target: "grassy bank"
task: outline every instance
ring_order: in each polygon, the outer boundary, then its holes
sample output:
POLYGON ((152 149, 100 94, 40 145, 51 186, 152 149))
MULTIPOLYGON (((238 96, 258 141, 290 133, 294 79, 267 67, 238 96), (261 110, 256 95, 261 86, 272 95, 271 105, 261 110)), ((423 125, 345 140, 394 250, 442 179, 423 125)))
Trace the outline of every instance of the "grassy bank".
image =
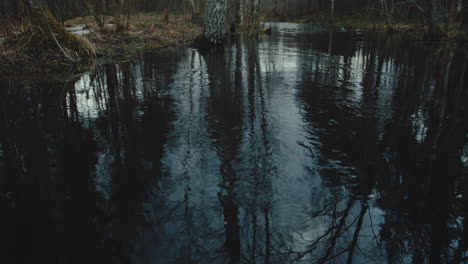
MULTIPOLYGON (((146 49, 161 50, 189 44, 202 34, 200 24, 193 23, 190 15, 173 13, 139 13, 132 15, 130 27, 125 31, 117 31, 113 15, 104 18, 105 24, 104 28, 99 28, 92 16, 80 17, 63 22, 63 27, 51 17, 46 17, 50 26, 42 26, 42 30, 37 30, 37 20, 33 27, 20 27, 20 33, 14 33, 7 36, 0 36, 0 74, 4 75, 19 74, 33 74, 40 75, 53 73, 74 72, 82 72, 88 70, 94 64, 109 61, 126 60, 136 52, 146 49)), ((303 17, 296 18, 280 17, 265 17, 263 21, 278 21, 317 24, 333 27, 343 27, 350 30, 357 28, 373 31, 383 31, 395 34, 405 34, 419 41, 424 40, 424 34, 429 29, 415 21, 410 23, 394 21, 391 28, 381 19, 374 19, 367 15, 337 16, 334 20, 330 20, 328 14, 318 13, 303 17)), ((459 24, 451 24, 447 29, 439 26, 444 36, 438 46, 442 48, 462 48, 468 51, 468 27, 462 31, 459 24)))
POLYGON ((201 29, 199 25, 193 23, 189 15, 181 14, 169 14, 167 18, 162 13, 140 13, 132 16, 132 22, 128 31, 122 32, 116 32, 113 17, 106 18, 107 23, 104 31, 100 31, 92 17, 82 17, 67 21, 63 24, 67 27, 75 27, 79 25, 84 25, 92 32, 87 36, 97 47, 99 56, 110 58, 124 58, 136 50, 169 48, 188 44, 201 34, 201 29))
MULTIPOLYGON (((94 17, 81 17, 66 21, 62 24, 68 31, 56 33, 59 29, 54 31, 54 39, 45 39, 48 34, 44 34, 42 39, 28 39, 31 34, 39 31, 33 28, 5 37, 0 36, 0 74, 33 74, 37 75, 75 71, 86 71, 91 65, 108 61, 125 60, 138 51, 145 49, 166 49, 188 44, 201 34, 201 29, 199 25, 192 23, 190 16, 182 14, 140 13, 132 16, 130 28, 126 31, 116 32, 114 17, 105 17, 106 24, 104 29, 100 29, 94 21, 94 17), (70 39, 69 35, 73 35, 73 39, 77 39, 90 44, 93 48, 93 56, 80 56, 62 47, 56 42, 55 37, 61 43, 70 39)), ((55 22, 51 23, 56 26, 55 22)))

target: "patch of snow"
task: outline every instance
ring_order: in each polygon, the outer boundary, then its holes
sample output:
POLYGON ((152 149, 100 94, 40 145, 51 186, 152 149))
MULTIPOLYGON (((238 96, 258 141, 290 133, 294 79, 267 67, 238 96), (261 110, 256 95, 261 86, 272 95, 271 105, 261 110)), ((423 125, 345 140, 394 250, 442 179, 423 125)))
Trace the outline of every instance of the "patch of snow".
POLYGON ((88 29, 84 29, 86 30, 71 31, 72 34, 75 35, 88 35, 92 33, 92 31, 88 29))
POLYGON ((92 31, 86 27, 87 26, 83 24, 72 27, 66 27, 66 30, 73 34, 74 35, 88 35, 92 33, 92 31))
POLYGON ((86 27, 86 25, 82 24, 80 25, 79 25, 72 27, 66 27, 66 30, 71 31, 75 31, 84 30, 86 27))

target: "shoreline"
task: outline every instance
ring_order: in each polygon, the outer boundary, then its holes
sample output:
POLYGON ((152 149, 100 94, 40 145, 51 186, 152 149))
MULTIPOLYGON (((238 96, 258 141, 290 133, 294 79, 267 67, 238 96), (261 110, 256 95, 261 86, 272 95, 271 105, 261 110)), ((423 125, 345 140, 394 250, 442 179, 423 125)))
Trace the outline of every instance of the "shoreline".
POLYGON ((54 54, 57 56, 50 56, 44 61, 35 62, 35 58, 26 54, 15 53, 14 47, 7 48, 1 44, 8 42, 6 40, 0 41, 0 75, 29 76, 60 75, 61 74, 78 74, 86 71, 97 64, 102 64, 107 62, 127 60, 138 52, 146 50, 151 50, 156 52, 187 45, 193 42, 201 33, 201 27, 192 22, 189 15, 170 14, 169 21, 164 21, 162 14, 154 13, 142 13, 134 15, 131 26, 128 31, 118 32, 114 29, 113 17, 108 16, 108 22, 104 30, 99 30, 92 17, 80 17, 65 21, 62 24, 65 29, 73 35, 89 40, 96 48, 96 53, 95 57, 87 58, 81 58, 75 63, 65 60, 61 54, 54 54), (12 60, 8 59, 9 54, 13 59, 17 56, 20 60, 12 60))
MULTIPOLYGON (((189 14, 169 14, 169 18, 161 13, 139 13, 132 16, 132 24, 128 31, 122 32, 116 32, 113 21, 113 17, 109 16, 104 30, 100 30, 92 17, 80 17, 62 22, 63 27, 73 34, 89 40, 96 48, 96 56, 92 58, 85 58, 75 63, 71 63, 60 56, 47 58, 47 61, 34 62, 33 58, 26 60, 14 60, 4 61, 8 51, 1 45, 8 41, 0 35, 0 74, 5 75, 22 76, 26 75, 41 76, 53 74, 55 75, 85 72, 95 65, 115 61, 127 60, 136 53, 146 50, 157 52, 163 52, 167 49, 190 45, 201 35, 202 31, 201 25, 193 23, 189 14)), ((288 18, 280 17, 263 17, 262 22, 284 22, 321 25, 328 27, 343 27, 350 30, 359 29, 370 31, 388 32, 390 34, 399 34, 424 42, 425 27, 414 23, 394 23, 391 33, 385 22, 373 19, 342 16, 331 21, 321 14, 311 17, 288 18)), ((436 44, 437 48, 442 50, 457 49, 468 52, 468 31, 458 29, 453 25, 444 39, 436 44)), ((432 42, 427 42, 428 47, 435 44, 432 42)))
POLYGON ((426 39, 427 25, 424 25, 417 21, 406 22, 396 21, 392 22, 392 28, 389 27, 386 22, 381 19, 374 19, 364 16, 366 15, 358 16, 338 16, 332 21, 329 16, 322 13, 319 13, 313 16, 304 16, 295 18, 285 17, 280 17, 268 16, 263 18, 263 22, 285 22, 307 24, 314 24, 329 27, 343 27, 351 30, 356 29, 360 29, 368 31, 374 31, 385 32, 389 34, 398 34, 410 37, 418 41, 426 42, 430 46, 437 44, 441 49, 445 50, 456 49, 463 50, 468 53, 468 26, 462 29, 460 23, 456 23, 449 26, 448 30, 439 42, 431 42, 426 39))

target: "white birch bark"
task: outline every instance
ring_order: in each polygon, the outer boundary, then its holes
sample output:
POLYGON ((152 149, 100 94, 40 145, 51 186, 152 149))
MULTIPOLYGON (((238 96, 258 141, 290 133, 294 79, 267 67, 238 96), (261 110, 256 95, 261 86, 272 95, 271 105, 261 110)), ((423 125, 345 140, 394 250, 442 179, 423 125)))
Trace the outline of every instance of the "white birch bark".
POLYGON ((215 44, 220 43, 224 40, 226 31, 227 2, 226 0, 208 0, 207 7, 204 29, 204 38, 215 44))

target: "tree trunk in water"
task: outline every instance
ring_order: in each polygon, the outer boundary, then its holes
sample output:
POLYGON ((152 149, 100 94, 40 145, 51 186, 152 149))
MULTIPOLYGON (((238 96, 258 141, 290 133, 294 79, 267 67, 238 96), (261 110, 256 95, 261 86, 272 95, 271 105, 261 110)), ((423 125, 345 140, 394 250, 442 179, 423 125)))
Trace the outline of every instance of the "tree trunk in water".
POLYGON ((227 5, 226 0, 208 0, 207 7, 204 29, 204 38, 211 42, 216 44, 221 43, 224 39, 226 31, 226 17, 227 5))

